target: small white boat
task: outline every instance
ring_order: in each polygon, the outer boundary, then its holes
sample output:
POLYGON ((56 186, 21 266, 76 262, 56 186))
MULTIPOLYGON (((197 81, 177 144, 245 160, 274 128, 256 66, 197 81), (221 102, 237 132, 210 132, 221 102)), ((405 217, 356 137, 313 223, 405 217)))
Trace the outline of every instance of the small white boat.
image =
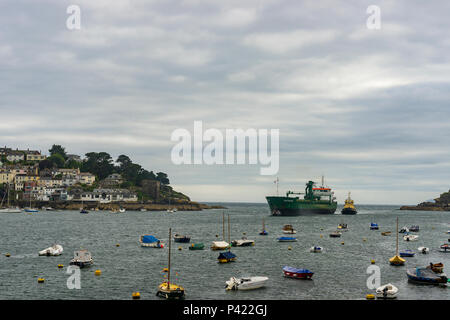
POLYGON ((390 283, 387 284, 382 286, 376 289, 376 297, 379 299, 394 299, 397 297, 398 289, 397 287, 396 287, 390 283))
POLYGON ((409 233, 410 231, 407 226, 405 226, 401 228, 399 232, 400 233, 409 233))
POLYGON ((245 237, 242 237, 242 239, 234 240, 231 243, 231 245, 235 247, 238 246, 242 247, 243 246, 252 246, 256 243, 255 242, 254 240, 250 240, 245 237))
POLYGON ((39 256, 57 256, 61 255, 63 251, 63 247, 60 245, 56 244, 51 247, 45 249, 41 251, 39 251, 39 256))
POLYGON ((127 210, 124 208, 120 208, 119 211, 121 213, 123 213, 127 210))
POLYGON ((229 248, 229 243, 225 241, 213 241, 212 244, 211 249, 214 250, 223 250, 229 248))
POLYGON ((428 254, 429 252, 429 248, 425 247, 420 247, 419 246, 418 251, 423 254, 428 254))
POLYGON ((418 235, 407 235, 402 238, 406 241, 417 241, 419 237, 418 235))
POLYGON ((69 265, 75 265, 81 268, 88 267, 92 265, 93 264, 93 260, 90 252, 85 249, 77 251, 74 252, 74 258, 70 260, 69 265))
POLYGON ((148 210, 145 208, 141 208, 140 210, 141 212, 145 212, 148 210))
POLYGON ((289 225, 284 225, 283 229, 282 230, 284 234, 296 234, 296 230, 294 229, 292 225, 288 224, 289 225))
POLYGON ((319 253, 323 251, 323 247, 318 246, 314 246, 310 248, 310 252, 317 253, 319 253))
POLYGON ((442 252, 446 252, 444 253, 450 252, 450 245, 447 243, 443 244, 440 247, 439 251, 442 252))
POLYGON ((230 280, 226 281, 226 290, 251 290, 260 288, 265 286, 266 281, 270 278, 267 277, 259 276, 256 276, 252 277, 245 277, 239 278, 231 277, 230 280))
POLYGON ((16 207, 17 208, 9 207, 8 208, 4 208, 0 209, 0 212, 3 213, 19 213, 23 211, 20 208, 16 207))

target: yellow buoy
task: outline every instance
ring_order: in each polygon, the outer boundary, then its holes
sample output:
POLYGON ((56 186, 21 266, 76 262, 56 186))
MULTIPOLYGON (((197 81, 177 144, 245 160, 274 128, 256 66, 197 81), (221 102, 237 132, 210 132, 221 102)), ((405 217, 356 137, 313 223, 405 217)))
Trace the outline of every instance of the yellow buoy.
POLYGON ((323 235, 321 233, 320 238, 323 238, 323 235))
POLYGON ((57 268, 58 267, 59 268, 63 268, 64 267, 63 264, 58 264, 57 268))
POLYGON ((38 278, 38 283, 42 283, 46 280, 44 278, 38 278))
POLYGON ((290 246, 289 245, 288 250, 292 250, 292 247, 290 246))
POLYGON ((96 271, 95 269, 95 275, 97 276, 101 275, 101 270, 97 269, 96 271))
POLYGON ((6 257, 10 257, 11 255, 8 253, 5 254, 6 257))
POLYGON ((132 295, 132 299, 140 299, 140 293, 138 292, 133 292, 132 295))
POLYGON ((371 300, 375 299, 375 295, 373 294, 367 294, 366 297, 367 300, 371 300))
POLYGON ((363 237, 363 241, 366 241, 368 239, 364 238, 363 237))
POLYGON ((373 258, 371 261, 371 264, 375 264, 375 260, 373 258))
POLYGON ((181 245, 179 248, 178 246, 178 250, 182 250, 182 249, 181 245))
POLYGON ((341 242, 341 245, 344 245, 344 242, 341 242))
POLYGON ((120 244, 116 244, 116 247, 120 247, 120 244))
POLYGON ((162 272, 163 271, 164 272, 168 272, 168 268, 163 268, 162 272))

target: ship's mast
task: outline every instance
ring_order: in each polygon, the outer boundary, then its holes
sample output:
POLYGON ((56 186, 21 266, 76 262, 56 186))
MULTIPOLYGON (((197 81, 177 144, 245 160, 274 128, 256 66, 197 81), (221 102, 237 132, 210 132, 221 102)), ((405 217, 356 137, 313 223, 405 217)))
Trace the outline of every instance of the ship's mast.
POLYGON ((223 241, 225 241, 225 222, 224 211, 223 214, 222 225, 223 229, 222 227, 223 231, 223 241))
POLYGON ((279 193, 279 178, 277 177, 278 178, 274 181, 276 185, 277 195, 278 197, 279 193))
POLYGON ((169 228, 169 248, 168 265, 168 272, 167 285, 167 289, 170 290, 170 271, 171 255, 171 228, 169 228))
POLYGON ((398 218, 397 216, 396 223, 396 256, 398 256, 398 218))
POLYGON ((232 250, 231 249, 231 244, 230 229, 230 216, 228 213, 228 238, 229 246, 228 251, 232 250))

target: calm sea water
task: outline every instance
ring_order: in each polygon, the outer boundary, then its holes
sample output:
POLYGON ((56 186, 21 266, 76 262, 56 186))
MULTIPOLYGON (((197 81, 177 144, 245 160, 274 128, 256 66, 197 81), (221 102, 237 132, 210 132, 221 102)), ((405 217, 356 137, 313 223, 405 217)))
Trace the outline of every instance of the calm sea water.
POLYGON ((369 275, 365 272, 373 258, 381 270, 381 284, 391 282, 399 288, 399 299, 450 299, 450 288, 412 284, 407 281, 406 268, 440 262, 444 263, 446 274, 450 273, 450 255, 438 251, 439 246, 450 238, 446 233, 450 228, 450 212, 399 211, 395 206, 358 206, 358 215, 344 216, 340 214, 319 216, 271 217, 266 204, 225 204, 228 210, 207 210, 199 212, 129 212, 118 214, 103 212, 91 212, 85 215, 72 211, 7 214, 0 214, 0 299, 130 299, 132 292, 139 291, 142 299, 158 299, 155 295, 158 284, 164 280, 162 269, 167 266, 167 247, 163 249, 141 248, 138 242, 140 234, 152 234, 165 242, 168 238, 168 229, 172 226, 173 232, 191 235, 191 242, 205 242, 206 249, 202 251, 190 251, 187 244, 173 243, 172 272, 178 283, 186 288, 186 299, 364 299, 366 294, 374 293, 365 286, 369 275), (210 243, 222 235, 222 211, 231 215, 231 240, 241 238, 244 233, 256 242, 254 247, 231 248, 237 256, 237 262, 221 265, 217 261, 218 252, 209 250, 210 243), (405 267, 391 267, 387 260, 395 254, 395 218, 399 217, 399 226, 416 224, 420 226, 419 241, 407 242, 400 238, 400 248, 416 251, 419 246, 428 246, 431 254, 408 258, 405 267), (95 265, 90 268, 81 270, 81 289, 68 289, 66 283, 69 276, 66 271, 74 251, 84 247, 92 253, 95 265), (269 277, 266 288, 247 292, 231 292, 224 289, 225 281, 234 276, 260 275, 269 277), (283 278, 282 269, 285 265, 309 269, 315 272, 312 282, 283 278), (278 243, 275 238, 283 235, 281 229, 284 224, 292 224, 297 230, 298 243, 278 243), (65 247, 63 255, 56 257, 39 257, 37 253, 55 242, 65 247), (329 234, 342 222, 347 223, 350 229, 339 238, 330 238, 329 234), (269 236, 258 236, 264 216, 269 236), (310 253, 309 248, 314 245, 324 246, 324 253, 310 253), (369 230, 370 222, 377 222, 381 228, 377 231, 369 230), (392 231, 392 236, 382 236, 381 231, 392 231), (42 285, 37 282, 38 276, 47 279, 42 285), (98 268, 103 272, 99 277, 93 274, 98 268), (57 264, 64 264, 64 269, 58 269, 57 264), (7 251, 12 257, 4 257, 7 251))

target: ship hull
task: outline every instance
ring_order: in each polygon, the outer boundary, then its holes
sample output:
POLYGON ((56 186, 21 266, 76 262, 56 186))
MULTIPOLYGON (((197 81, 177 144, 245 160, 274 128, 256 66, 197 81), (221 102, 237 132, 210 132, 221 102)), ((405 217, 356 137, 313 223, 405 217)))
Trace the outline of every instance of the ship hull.
POLYGON ((326 214, 334 214, 337 208, 337 202, 319 201, 315 201, 301 200, 297 198, 283 197, 274 197, 266 197, 268 203, 272 214, 276 216, 290 216, 326 214))
POLYGON ((341 214, 348 215, 353 215, 357 213, 357 210, 352 208, 343 208, 341 212, 341 214))

